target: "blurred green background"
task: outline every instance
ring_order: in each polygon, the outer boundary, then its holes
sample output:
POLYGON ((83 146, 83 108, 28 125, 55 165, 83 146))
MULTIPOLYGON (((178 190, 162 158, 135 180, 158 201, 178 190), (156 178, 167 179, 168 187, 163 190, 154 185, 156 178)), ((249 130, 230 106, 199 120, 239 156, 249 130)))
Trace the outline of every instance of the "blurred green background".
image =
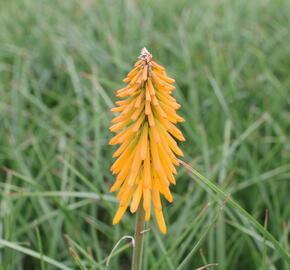
MULTIPOLYGON (((79 269, 78 263, 87 269, 130 269, 131 246, 129 240, 123 240, 106 268, 105 261, 115 244, 123 235, 133 235, 135 217, 128 212, 119 224, 112 227, 111 222, 118 205, 113 194, 109 194, 109 188, 114 179, 109 170, 115 148, 107 145, 112 135, 108 130, 112 116, 109 110, 115 101, 115 90, 123 87, 122 80, 131 69, 142 47, 146 46, 156 61, 166 67, 169 75, 176 79, 177 90, 173 94, 182 107, 179 112, 187 121, 179 125, 187 141, 179 145, 185 154, 184 160, 210 179, 233 198, 272 233, 285 252, 289 254, 290 206, 289 201, 290 153, 290 0, 258 0, 254 1, 198 0, 160 1, 146 0, 48 0, 0 0, 0 7, 0 270, 24 270, 79 269), (68 250, 71 246, 80 261, 75 261, 68 250)), ((261 270, 290 269, 287 259, 247 220, 237 210, 226 205, 221 211, 219 197, 188 173, 185 168, 179 167, 176 187, 172 187, 174 201, 171 205, 163 201, 168 229, 167 235, 161 235, 153 219, 147 226, 152 229, 146 233, 144 269, 195 269, 210 262, 220 264, 210 269, 261 270)))

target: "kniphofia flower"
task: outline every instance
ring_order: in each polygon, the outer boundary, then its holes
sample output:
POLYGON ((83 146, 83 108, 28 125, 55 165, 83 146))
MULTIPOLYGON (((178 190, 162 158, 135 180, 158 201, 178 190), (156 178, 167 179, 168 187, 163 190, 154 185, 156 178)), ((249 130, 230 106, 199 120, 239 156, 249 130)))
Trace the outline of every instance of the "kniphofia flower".
POLYGON ((181 132, 174 124, 178 122, 182 122, 185 120, 175 112, 181 107, 171 95, 172 91, 176 88, 172 85, 175 80, 167 76, 164 68, 152 60, 152 55, 144 48, 141 52, 140 59, 135 63, 134 68, 123 81, 129 85, 117 91, 117 97, 125 99, 116 102, 117 107, 111 109, 112 112, 120 114, 112 120, 113 125, 109 128, 113 132, 120 132, 109 141, 111 145, 122 144, 114 154, 113 157, 118 158, 111 167, 112 174, 117 174, 117 179, 109 191, 114 192, 120 189, 117 197, 120 202, 118 210, 113 220, 113 224, 118 223, 124 214, 130 203, 130 211, 133 213, 137 210, 141 201, 145 212, 145 220, 149 221, 151 213, 151 202, 153 202, 157 222, 162 233, 166 234, 166 227, 162 211, 162 206, 159 194, 163 194, 167 201, 172 202, 173 199, 169 187, 170 184, 176 184, 174 174, 176 174, 175 166, 180 164, 174 155, 184 156, 182 152, 178 146, 174 138, 183 141, 185 140, 181 132))

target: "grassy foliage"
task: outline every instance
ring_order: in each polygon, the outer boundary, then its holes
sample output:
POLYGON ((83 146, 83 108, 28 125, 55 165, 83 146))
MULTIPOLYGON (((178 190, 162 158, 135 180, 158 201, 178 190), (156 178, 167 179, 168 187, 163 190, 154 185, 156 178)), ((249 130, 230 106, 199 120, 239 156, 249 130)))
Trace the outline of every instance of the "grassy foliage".
MULTIPOLYGON (((107 269, 105 262, 116 242, 125 235, 133 235, 134 217, 128 212, 119 225, 112 227, 111 222, 117 207, 114 195, 107 192, 114 180, 109 170, 113 148, 107 145, 111 135, 108 130, 112 116, 109 111, 115 100, 114 91, 122 87, 121 80, 130 69, 141 48, 145 45, 178 83, 174 95, 182 106, 180 113, 187 121, 180 126, 187 140, 181 147, 185 153, 183 160, 213 181, 213 189, 198 180, 183 167, 178 169, 177 186, 173 188, 174 202, 166 205, 165 212, 169 233, 161 236, 153 221, 148 227, 152 229, 146 233, 144 269, 194 269, 209 263, 219 263, 218 269, 290 269, 287 259, 289 253, 290 207, 289 201, 290 153, 290 67, 289 56, 290 2, 286 0, 227 1, 199 0, 161 1, 69 0, 16 0, 2 1, 0 12, 0 200, 0 270, 37 269, 107 269), (235 201, 264 227, 264 232, 227 201, 220 207, 224 199, 222 194, 230 194, 235 201), (283 252, 275 247, 265 232, 265 227, 278 242, 283 252)), ((111 258, 109 269, 129 269, 132 246, 123 240, 111 258)))

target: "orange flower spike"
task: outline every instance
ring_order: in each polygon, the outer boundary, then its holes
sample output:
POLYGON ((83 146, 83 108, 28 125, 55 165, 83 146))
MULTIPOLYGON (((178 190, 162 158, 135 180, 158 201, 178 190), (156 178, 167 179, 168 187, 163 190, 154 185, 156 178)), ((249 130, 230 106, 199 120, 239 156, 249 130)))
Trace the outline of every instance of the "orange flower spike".
POLYGON ((117 96, 124 99, 116 102, 117 107, 111 109, 112 112, 120 114, 112 120, 113 124, 109 129, 113 132, 119 132, 110 141, 110 145, 121 144, 118 150, 114 153, 113 157, 117 158, 111 169, 113 174, 118 174, 115 182, 110 191, 114 192, 120 189, 117 198, 120 202, 119 209, 114 217, 113 224, 118 223, 126 211, 129 206, 131 213, 136 212, 139 207, 143 207, 146 216, 145 220, 149 222, 151 215, 151 208, 155 209, 155 216, 161 232, 165 234, 167 230, 162 211, 162 204, 160 196, 164 196, 170 203, 173 199, 170 190, 170 184, 175 184, 174 174, 176 174, 175 166, 179 165, 175 155, 183 155, 174 138, 183 141, 184 138, 180 130, 174 124, 185 120, 175 112, 180 106, 170 94, 175 88, 172 84, 175 80, 167 76, 164 67, 151 60, 152 56, 144 47, 141 52, 140 59, 135 63, 134 68, 122 82, 130 83, 125 87, 117 91, 117 96))

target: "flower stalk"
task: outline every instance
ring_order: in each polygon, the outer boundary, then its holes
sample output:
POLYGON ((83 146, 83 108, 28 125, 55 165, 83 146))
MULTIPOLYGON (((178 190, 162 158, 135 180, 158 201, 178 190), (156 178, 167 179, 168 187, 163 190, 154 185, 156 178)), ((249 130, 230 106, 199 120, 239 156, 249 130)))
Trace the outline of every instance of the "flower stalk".
POLYGON ((135 232, 134 236, 135 242, 133 250, 132 265, 131 270, 141 270, 142 268, 143 254, 144 236, 145 222, 145 212, 142 207, 143 206, 139 206, 137 211, 135 228, 135 232))

